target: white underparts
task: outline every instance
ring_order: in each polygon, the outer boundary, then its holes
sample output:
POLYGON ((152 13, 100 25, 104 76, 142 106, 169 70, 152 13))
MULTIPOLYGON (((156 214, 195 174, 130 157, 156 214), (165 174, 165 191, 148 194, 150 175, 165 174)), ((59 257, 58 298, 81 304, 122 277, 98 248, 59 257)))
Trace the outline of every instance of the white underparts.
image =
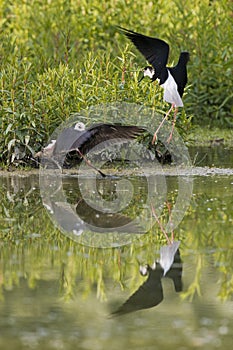
POLYGON ((168 77, 164 84, 161 85, 162 88, 163 86, 164 92, 164 100, 169 103, 174 104, 175 107, 183 107, 183 103, 178 91, 176 82, 170 72, 168 70, 168 77))
MULTIPOLYGON (((55 147, 56 141, 57 140, 52 139, 50 143, 45 147, 43 148, 42 153, 44 156, 51 157, 55 147)), ((37 153, 40 158, 41 156, 41 152, 40 152, 38 153, 37 153)))
POLYGON ((45 151, 49 151, 53 149, 55 145, 56 141, 57 140, 52 139, 50 143, 45 147, 44 148, 45 151))

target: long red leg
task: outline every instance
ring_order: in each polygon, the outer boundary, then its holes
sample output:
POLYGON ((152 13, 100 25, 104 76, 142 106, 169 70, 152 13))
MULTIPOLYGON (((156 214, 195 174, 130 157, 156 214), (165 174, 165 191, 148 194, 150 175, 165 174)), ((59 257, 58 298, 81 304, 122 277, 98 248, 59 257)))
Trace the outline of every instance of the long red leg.
POLYGON ((177 111, 178 113, 178 108, 175 108, 173 120, 172 124, 172 128, 169 138, 168 137, 167 141, 169 144, 172 139, 172 136, 173 134, 176 121, 177 111))
POLYGON ((166 119, 169 115, 173 109, 174 108, 174 104, 172 104, 170 109, 169 110, 166 114, 159 126, 154 134, 152 141, 152 145, 154 144, 157 139, 157 135, 160 129, 164 123, 166 119))

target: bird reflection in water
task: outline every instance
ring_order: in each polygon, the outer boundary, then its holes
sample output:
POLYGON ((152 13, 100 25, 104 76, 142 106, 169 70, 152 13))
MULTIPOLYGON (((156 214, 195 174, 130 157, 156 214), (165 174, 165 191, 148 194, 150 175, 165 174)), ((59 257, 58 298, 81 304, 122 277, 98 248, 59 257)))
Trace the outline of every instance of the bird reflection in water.
POLYGON ((66 202, 53 201, 51 200, 46 204, 44 200, 44 205, 47 209, 54 217, 59 228, 68 233, 72 233, 76 236, 80 236, 84 231, 89 230, 95 232, 103 233, 107 233, 116 232, 121 233, 144 234, 144 232, 138 222, 134 222, 130 217, 119 213, 106 213, 97 210, 93 208, 86 203, 84 199, 80 198, 76 206, 72 206, 66 202))
MULTIPOLYGON (((77 237, 88 231, 96 233, 111 233, 144 234, 145 232, 141 226, 140 219, 130 217, 127 213, 113 209, 118 208, 120 203, 125 200, 125 192, 118 193, 117 186, 119 179, 114 180, 110 179, 101 180, 97 181, 94 194, 93 192, 93 179, 80 178, 78 183, 73 181, 66 183, 66 179, 52 194, 46 193, 46 198, 44 195, 43 202, 44 205, 55 220, 58 227, 66 233, 70 233, 77 237), (60 197, 60 191, 64 191, 65 197, 60 197), (112 207, 108 204, 111 203, 112 207)), ((146 180, 141 186, 142 193, 146 184, 146 180)), ((143 207, 144 202, 140 203, 143 207)))
MULTIPOLYGON (((169 245, 161 247, 160 252, 160 260, 155 262, 152 266, 147 265, 144 267, 140 267, 140 273, 143 275, 148 275, 147 279, 139 288, 135 293, 131 295, 127 301, 114 312, 111 314, 116 316, 121 315, 140 310, 154 307, 160 304, 163 299, 163 295, 162 278, 168 278, 172 279, 174 286, 176 292, 182 292, 182 262, 179 249, 178 249, 180 242, 175 241, 171 244, 174 248, 173 252, 177 248, 173 257, 173 262, 169 269, 165 274, 165 272, 161 258, 165 250, 169 249, 169 245)), ((172 251, 170 249, 170 254, 172 251)))
POLYGON ((120 213, 109 213, 98 210, 94 208, 87 204, 85 200, 81 198, 78 202, 76 206, 76 212, 78 216, 84 221, 89 228, 94 227, 95 232, 116 232, 121 232, 134 233, 132 234, 139 233, 144 233, 139 225, 133 222, 132 218, 129 217, 120 213))
MULTIPOLYGON (((181 292, 183 288, 182 281, 182 275, 183 265, 179 251, 180 241, 174 241, 174 232, 172 232, 172 236, 170 240, 166 234, 165 234, 168 244, 160 248, 160 258, 151 266, 147 264, 146 266, 140 268, 141 275, 148 276, 147 280, 139 287, 137 291, 132 294, 127 301, 111 314, 114 316, 122 315, 136 311, 154 307, 160 304, 163 300, 163 293, 162 278, 170 278, 173 282, 175 292, 181 292)), ((152 206, 152 212, 158 222, 159 221, 152 206)), ((162 233, 165 233, 164 228, 162 233)), ((161 227, 163 226, 159 223, 161 227)))

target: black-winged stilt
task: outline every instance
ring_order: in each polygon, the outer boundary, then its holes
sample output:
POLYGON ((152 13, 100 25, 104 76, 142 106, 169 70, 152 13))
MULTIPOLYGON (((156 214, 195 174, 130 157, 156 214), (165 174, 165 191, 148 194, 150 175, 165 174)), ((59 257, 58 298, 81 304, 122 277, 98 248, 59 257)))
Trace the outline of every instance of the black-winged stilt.
POLYGON ((139 51, 143 54, 146 59, 152 66, 144 67, 142 79, 147 76, 153 81, 158 79, 159 83, 164 90, 164 100, 172 105, 154 134, 152 144, 154 144, 157 138, 157 135, 160 129, 167 117, 174 108, 174 115, 171 133, 168 139, 168 143, 171 140, 176 120, 176 116, 178 111, 178 107, 183 107, 183 103, 182 98, 185 87, 187 83, 187 70, 186 66, 189 59, 189 52, 181 52, 177 65, 173 67, 166 67, 168 61, 169 51, 169 45, 163 40, 146 36, 120 27, 118 27, 133 43, 139 51))
POLYGON ((51 158, 56 159, 62 158, 64 160, 66 156, 71 154, 74 155, 77 160, 77 162, 83 159, 92 167, 96 170, 103 176, 105 176, 100 170, 96 168, 86 159, 85 155, 92 149, 96 146, 103 142, 108 141, 110 142, 115 139, 134 139, 143 133, 146 130, 138 126, 124 125, 119 125, 103 123, 97 124, 86 129, 85 125, 81 122, 77 122, 76 124, 63 130, 56 139, 50 141, 52 142, 34 156, 37 157, 42 157, 42 156, 51 158))
POLYGON ((161 250, 168 248, 165 246, 160 248, 160 257, 159 261, 155 261, 151 267, 148 263, 146 266, 140 266, 140 273, 144 276, 148 276, 147 280, 130 296, 128 300, 115 311, 112 314, 112 316, 118 316, 122 315, 139 310, 151 308, 156 306, 160 304, 163 300, 163 293, 162 278, 167 277, 173 280, 174 287, 176 292, 181 292, 183 287, 182 286, 182 275, 183 265, 178 247, 173 251, 171 264, 168 269, 164 269, 163 262, 164 256, 163 258, 164 252, 161 250))

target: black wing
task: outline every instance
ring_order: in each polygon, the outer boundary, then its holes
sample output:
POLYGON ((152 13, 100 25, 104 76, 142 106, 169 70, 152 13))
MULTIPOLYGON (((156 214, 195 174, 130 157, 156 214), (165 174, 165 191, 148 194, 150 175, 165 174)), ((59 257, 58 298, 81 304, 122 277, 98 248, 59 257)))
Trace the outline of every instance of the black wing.
POLYGON ((174 284, 175 290, 177 292, 181 292, 183 289, 182 276, 183 264, 180 256, 180 252, 178 248, 174 257, 174 261, 172 265, 170 270, 166 273, 165 277, 168 277, 172 279, 174 284))
POLYGON ((179 60, 176 66, 171 68, 168 68, 174 78, 176 82, 178 87, 178 91, 181 98, 183 95, 184 89, 186 85, 188 80, 187 75, 187 67, 186 67, 189 60, 189 53, 187 52, 181 52, 179 60))
POLYGON ((56 142, 53 153, 55 155, 62 153, 67 153, 71 148, 74 142, 79 138, 81 134, 85 133, 85 131, 80 131, 73 128, 75 127, 69 127, 65 129, 59 134, 59 135, 56 141, 56 142))
POLYGON ((120 27, 118 27, 133 43, 139 51, 143 54, 146 59, 153 67, 156 70, 155 75, 156 73, 156 78, 159 77, 162 70, 166 65, 168 60, 169 52, 169 45, 164 41, 160 39, 154 38, 149 37, 120 27))
POLYGON ((145 283, 140 286, 139 288, 119 309, 112 313, 112 315, 121 315, 139 310, 144 309, 150 308, 155 306, 162 302, 163 298, 163 292, 161 280, 163 271, 159 265, 160 264, 156 264, 156 270, 149 270, 149 276, 145 283))
POLYGON ((78 148, 80 152, 84 155, 93 148, 99 144, 105 141, 110 141, 114 139, 133 139, 142 134, 142 133, 146 131, 142 128, 135 126, 126 126, 107 124, 98 124, 100 125, 93 126, 88 129, 80 135, 71 147, 70 151, 74 151, 78 148))
POLYGON ((144 233, 141 227, 132 221, 132 218, 129 217, 120 213, 109 213, 97 210, 93 207, 88 205, 84 199, 80 199, 76 207, 76 211, 80 219, 87 225, 89 225, 95 228, 95 232, 99 232, 101 233, 105 232, 132 233, 144 233))

